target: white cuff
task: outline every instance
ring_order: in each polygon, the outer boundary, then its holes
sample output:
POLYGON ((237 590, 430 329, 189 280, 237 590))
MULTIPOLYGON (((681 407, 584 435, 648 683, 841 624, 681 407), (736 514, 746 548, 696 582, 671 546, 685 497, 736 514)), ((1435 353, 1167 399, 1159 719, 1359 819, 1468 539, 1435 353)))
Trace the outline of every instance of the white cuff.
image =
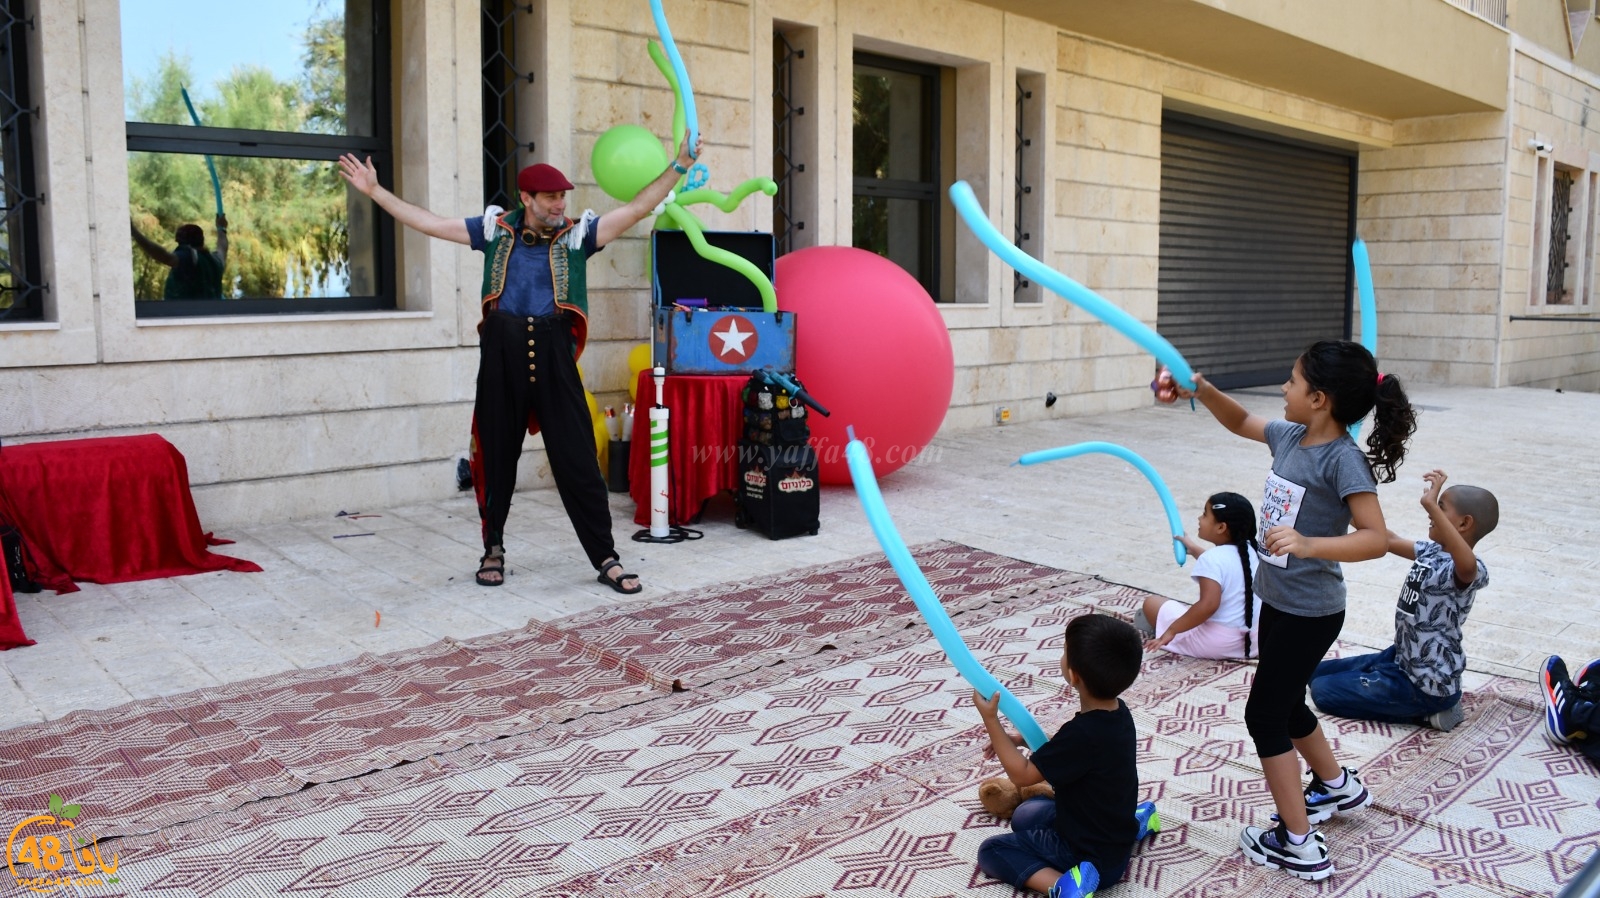
POLYGON ((500 206, 492 204, 486 207, 482 219, 482 232, 486 242, 492 242, 496 235, 495 228, 495 220, 506 211, 500 206))
POLYGON ((665 207, 675 201, 676 197, 675 191, 669 190, 664 200, 653 209, 653 215, 657 216, 664 215, 665 207))

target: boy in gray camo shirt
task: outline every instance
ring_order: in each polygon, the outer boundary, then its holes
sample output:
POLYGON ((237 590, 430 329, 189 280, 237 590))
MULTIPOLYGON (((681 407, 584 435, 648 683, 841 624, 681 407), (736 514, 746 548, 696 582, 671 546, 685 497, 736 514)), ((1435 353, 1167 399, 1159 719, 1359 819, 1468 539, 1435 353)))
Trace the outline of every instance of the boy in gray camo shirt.
POLYGON ((1413 560, 1397 604, 1395 644, 1381 653, 1324 661, 1317 668, 1310 683, 1312 699, 1323 712, 1341 717, 1397 723, 1422 723, 1445 732, 1451 730, 1465 717, 1460 705, 1462 672, 1466 661, 1462 646, 1462 628, 1477 591, 1489 583, 1487 569, 1472 548, 1497 525, 1498 504, 1492 493, 1477 487, 1457 485, 1441 493, 1447 474, 1435 469, 1423 477, 1427 485, 1420 502, 1430 518, 1429 539, 1413 542, 1388 532, 1388 552, 1413 560))

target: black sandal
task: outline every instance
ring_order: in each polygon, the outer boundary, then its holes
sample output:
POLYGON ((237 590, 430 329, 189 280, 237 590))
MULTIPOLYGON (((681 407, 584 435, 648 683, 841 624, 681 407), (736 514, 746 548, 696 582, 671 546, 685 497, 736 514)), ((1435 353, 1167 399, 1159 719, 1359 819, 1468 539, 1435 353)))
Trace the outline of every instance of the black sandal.
POLYGON ((480 567, 474 577, 478 585, 495 587, 503 585, 506 576, 503 547, 495 547, 484 554, 480 561, 480 567), (486 578, 485 574, 499 574, 499 579, 492 580, 486 578))
POLYGON ((617 592, 629 595, 636 594, 642 591, 642 584, 637 576, 623 571, 614 579, 607 576, 607 572, 613 568, 623 568, 622 563, 617 559, 613 559, 603 565, 597 577, 598 582, 607 585, 617 592), (631 589, 624 586, 622 580, 632 578, 635 582, 631 589))

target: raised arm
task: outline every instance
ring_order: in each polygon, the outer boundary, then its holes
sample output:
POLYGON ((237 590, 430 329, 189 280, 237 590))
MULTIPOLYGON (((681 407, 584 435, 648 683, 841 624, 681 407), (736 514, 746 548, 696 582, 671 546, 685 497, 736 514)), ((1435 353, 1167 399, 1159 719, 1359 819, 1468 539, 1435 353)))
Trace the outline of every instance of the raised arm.
POLYGON ((140 232, 136 226, 130 221, 131 236, 136 246, 154 260, 169 267, 176 267, 176 258, 169 250, 151 240, 140 232))
POLYGON ((1269 419, 1249 413, 1243 406, 1210 383, 1197 371, 1194 375, 1196 390, 1190 391, 1178 386, 1177 392, 1180 398, 1197 398, 1212 414, 1214 418, 1232 433, 1259 442, 1266 442, 1265 431, 1269 419))
POLYGON ((1447 477, 1445 471, 1434 469, 1423 476, 1427 486, 1420 501, 1433 523, 1432 532, 1437 535, 1438 542, 1451 556, 1454 563, 1454 575, 1457 586, 1463 588, 1475 581, 1477 570, 1477 560, 1472 548, 1456 525, 1439 505, 1439 497, 1447 477))
POLYGON ((216 240, 216 253, 219 261, 225 266, 228 250, 228 225, 226 215, 218 215, 215 220, 216 240))
POLYGON ((699 154, 701 143, 696 144, 694 156, 689 154, 686 137, 673 164, 668 166, 656 179, 644 188, 628 203, 601 216, 596 223, 596 246, 603 246, 615 239, 652 212, 665 198, 678 178, 687 171, 699 154))
POLYGON ((376 170, 369 157, 364 161, 352 154, 345 154, 339 158, 340 174, 357 191, 371 198, 381 208, 403 225, 426 235, 466 245, 471 243, 464 218, 447 218, 399 198, 378 183, 376 170))

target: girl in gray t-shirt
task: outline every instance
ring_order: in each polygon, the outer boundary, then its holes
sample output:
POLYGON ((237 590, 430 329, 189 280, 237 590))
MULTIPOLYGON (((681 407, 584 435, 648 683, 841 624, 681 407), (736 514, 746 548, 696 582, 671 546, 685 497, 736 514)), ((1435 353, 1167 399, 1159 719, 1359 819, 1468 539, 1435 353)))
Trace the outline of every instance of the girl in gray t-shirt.
POLYGON ((1304 698, 1309 678, 1343 627, 1346 592, 1339 562, 1375 559, 1385 554, 1387 532, 1375 484, 1393 480, 1415 426, 1414 413, 1397 378, 1379 373, 1372 353, 1350 340, 1313 343, 1297 361, 1283 387, 1284 420, 1272 421, 1254 414, 1195 374, 1196 390, 1178 394, 1198 398, 1230 432, 1268 445, 1273 457, 1260 508, 1260 561, 1254 586, 1262 604, 1258 635, 1260 660, 1243 714, 1276 804, 1278 822, 1272 828, 1245 827, 1240 840, 1243 853, 1255 863, 1276 866, 1301 879, 1322 880, 1334 873, 1324 836, 1311 827, 1338 812, 1362 808, 1373 801, 1355 770, 1340 766, 1304 698), (1348 430, 1374 410, 1374 421, 1364 454, 1348 430), (1311 784, 1303 789, 1304 803, 1286 798, 1301 791, 1297 753, 1313 771, 1311 784))

